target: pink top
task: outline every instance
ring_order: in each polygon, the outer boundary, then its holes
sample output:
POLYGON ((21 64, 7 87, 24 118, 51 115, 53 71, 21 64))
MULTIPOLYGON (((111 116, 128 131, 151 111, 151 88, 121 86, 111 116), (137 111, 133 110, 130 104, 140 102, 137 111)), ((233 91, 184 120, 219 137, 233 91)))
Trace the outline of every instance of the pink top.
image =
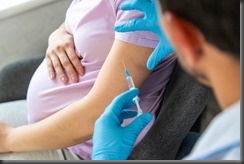
MULTIPOLYGON (((135 11, 123 11, 119 9, 119 6, 123 0, 73 0, 73 1, 68 10, 66 16, 65 26, 68 32, 74 36, 74 40, 77 53, 82 58, 81 63, 85 68, 86 72, 84 76, 80 77, 78 83, 69 82, 66 86, 57 78, 55 80, 51 80, 48 75, 47 65, 45 59, 40 65, 33 76, 29 86, 27 96, 28 118, 29 123, 37 122, 55 113, 69 105, 81 99, 90 91, 103 64, 110 50, 115 39, 117 39, 129 43, 147 47, 155 48, 158 43, 158 39, 156 35, 150 32, 138 32, 118 33, 114 32, 114 25, 127 19, 141 17, 142 13, 135 11)), ((164 90, 174 66, 175 56, 169 56, 155 69, 140 89, 141 108, 146 112, 154 114, 155 110, 159 103, 159 94, 163 94, 164 90), (161 77, 157 75, 161 73, 161 77)), ((91 159, 92 145, 92 141, 90 140, 84 143, 68 148, 86 160, 91 159)), ((149 129, 153 122, 139 135, 136 145, 139 142, 149 129)), ((131 120, 126 120, 124 124, 128 124, 131 120)))

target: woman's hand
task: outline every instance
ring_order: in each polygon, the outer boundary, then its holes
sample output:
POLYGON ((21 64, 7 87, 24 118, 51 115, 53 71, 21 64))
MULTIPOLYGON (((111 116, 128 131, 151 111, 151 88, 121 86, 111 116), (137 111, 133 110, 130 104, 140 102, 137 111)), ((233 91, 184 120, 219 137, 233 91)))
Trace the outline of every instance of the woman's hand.
POLYGON ((69 76, 71 80, 75 83, 79 81, 78 74, 82 76, 84 73, 84 69, 80 62, 80 60, 77 54, 76 53, 74 43, 73 36, 68 33, 67 32, 63 24, 56 30, 50 35, 48 48, 46 52, 46 59, 49 75, 51 79, 55 79, 56 78, 56 74, 57 72, 57 76, 61 79, 64 84, 67 84, 69 78, 67 76, 69 76), (67 75, 65 74, 64 69, 67 73, 67 75))
POLYGON ((0 122, 0 153, 8 153, 10 152, 10 148, 8 142, 9 144, 9 138, 10 134, 13 130, 14 128, 4 123, 0 122))

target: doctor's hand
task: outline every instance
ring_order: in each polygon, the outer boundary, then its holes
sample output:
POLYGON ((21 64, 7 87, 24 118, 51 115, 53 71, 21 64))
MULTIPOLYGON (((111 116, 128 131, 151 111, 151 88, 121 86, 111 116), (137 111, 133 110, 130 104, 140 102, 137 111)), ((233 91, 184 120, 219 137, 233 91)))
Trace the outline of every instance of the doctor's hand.
POLYGON ((134 89, 126 92, 122 94, 115 98, 111 104, 109 105, 105 111, 96 122, 95 125, 93 139, 93 145, 92 160, 126 160, 131 152, 132 149, 137 138, 140 133, 144 128, 152 119, 152 114, 143 114, 136 118, 132 123, 125 127, 120 126, 122 125, 124 119, 135 117, 138 113, 134 110, 128 110, 128 108, 135 105, 132 100, 138 93, 138 89, 134 89))
POLYGON ((77 54, 76 54, 73 36, 68 33, 67 32, 65 28, 64 24, 63 24, 49 36, 48 45, 48 47, 46 53, 46 60, 50 79, 55 79, 57 73, 57 75, 64 84, 67 84, 68 80, 69 79, 70 79, 75 83, 79 81, 78 75, 82 75, 84 74, 84 70, 82 65, 81 64, 77 54), (65 72, 66 70, 67 74, 66 76, 65 72), (68 74, 69 78, 67 76, 68 74))
POLYGON ((149 70, 153 70, 160 61, 173 52, 173 49, 171 45, 167 39, 164 33, 159 24, 159 20, 158 18, 156 0, 126 0, 120 5, 121 10, 138 10, 144 13, 144 17, 130 20, 123 23, 115 26, 115 31, 120 32, 142 31, 149 31, 153 32, 157 34, 160 40, 158 45, 155 50, 154 50, 147 63, 147 67, 149 70))

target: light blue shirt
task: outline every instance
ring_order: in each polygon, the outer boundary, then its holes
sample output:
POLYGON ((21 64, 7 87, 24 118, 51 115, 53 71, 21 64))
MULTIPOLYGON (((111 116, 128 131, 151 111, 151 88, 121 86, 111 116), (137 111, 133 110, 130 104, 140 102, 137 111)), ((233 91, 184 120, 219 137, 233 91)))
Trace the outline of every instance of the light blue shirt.
POLYGON ((192 151, 188 156, 183 159, 186 160, 240 160, 240 105, 240 101, 239 101, 229 107, 215 117, 211 122, 207 128, 197 142, 192 151))

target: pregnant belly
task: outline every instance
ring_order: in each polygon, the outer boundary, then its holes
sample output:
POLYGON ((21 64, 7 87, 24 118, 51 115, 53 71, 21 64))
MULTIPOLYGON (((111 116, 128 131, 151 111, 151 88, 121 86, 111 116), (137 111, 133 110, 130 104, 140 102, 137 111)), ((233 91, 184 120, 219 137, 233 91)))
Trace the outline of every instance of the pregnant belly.
POLYGON ((79 77, 79 83, 74 83, 70 82, 66 85, 63 84, 59 78, 52 80, 49 78, 45 59, 38 68, 33 76, 28 89, 27 96, 28 119, 29 123, 37 122, 57 112, 67 106, 83 98, 89 92, 93 85, 98 74, 100 69, 94 70, 89 69, 85 69, 91 71, 87 71, 83 77, 79 77))

